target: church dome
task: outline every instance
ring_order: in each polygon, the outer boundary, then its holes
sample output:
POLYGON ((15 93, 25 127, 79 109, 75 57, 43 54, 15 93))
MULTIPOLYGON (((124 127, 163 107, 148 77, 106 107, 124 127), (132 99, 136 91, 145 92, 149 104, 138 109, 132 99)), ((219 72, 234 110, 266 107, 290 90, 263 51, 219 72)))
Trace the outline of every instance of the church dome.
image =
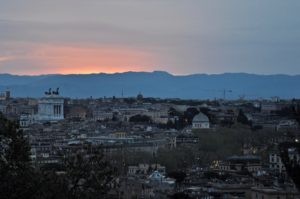
POLYGON ((140 101, 144 100, 143 99, 143 96, 140 92, 137 96, 137 100, 140 101))
POLYGON ((193 121, 194 122, 209 122, 209 118, 204 114, 200 112, 200 113, 194 116, 193 121))

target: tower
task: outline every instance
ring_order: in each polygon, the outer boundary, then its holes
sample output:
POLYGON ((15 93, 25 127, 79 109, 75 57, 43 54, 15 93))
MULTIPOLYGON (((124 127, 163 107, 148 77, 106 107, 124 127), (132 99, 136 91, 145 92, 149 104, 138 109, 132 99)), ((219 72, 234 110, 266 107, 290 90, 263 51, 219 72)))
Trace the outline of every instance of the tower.
POLYGON ((8 90, 5 91, 5 96, 6 100, 10 99, 10 91, 8 90))

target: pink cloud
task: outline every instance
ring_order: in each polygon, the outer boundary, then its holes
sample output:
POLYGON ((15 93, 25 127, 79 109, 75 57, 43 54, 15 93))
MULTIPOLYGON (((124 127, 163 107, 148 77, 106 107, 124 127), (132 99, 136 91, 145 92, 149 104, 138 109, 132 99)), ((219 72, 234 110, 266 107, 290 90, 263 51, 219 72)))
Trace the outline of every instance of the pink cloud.
POLYGON ((0 62, 6 61, 13 65, 20 64, 18 71, 11 71, 12 73, 21 74, 48 74, 52 73, 69 74, 98 73, 102 72, 109 73, 132 71, 152 71, 158 60, 158 56, 154 54, 136 49, 118 46, 103 46, 99 47, 91 46, 73 46, 63 45, 41 44, 27 45, 23 43, 23 50, 21 52, 17 52, 12 56, 0 57, 0 62))

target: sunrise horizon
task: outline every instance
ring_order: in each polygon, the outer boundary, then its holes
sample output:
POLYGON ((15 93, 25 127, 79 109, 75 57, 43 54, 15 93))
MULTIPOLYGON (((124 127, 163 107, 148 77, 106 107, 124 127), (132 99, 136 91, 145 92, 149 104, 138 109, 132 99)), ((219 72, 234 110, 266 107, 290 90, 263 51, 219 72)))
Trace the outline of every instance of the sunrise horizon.
POLYGON ((217 0, 218 3, 204 0, 194 1, 148 1, 142 0, 138 2, 134 0, 122 1, 99 1, 83 2, 79 0, 73 0, 71 8, 69 0, 61 0, 59 4, 48 0, 41 2, 34 0, 29 0, 25 2, 18 0, 17 4, 11 1, 3 2, 0 8, 0 27, 1 31, 0 40, 0 73, 24 74, 31 75, 59 73, 66 74, 113 73, 131 71, 154 71, 159 70, 180 75, 203 73, 208 74, 232 73, 241 72, 257 74, 300 74, 299 37, 299 13, 300 3, 285 3, 278 1, 267 0, 259 3, 254 1, 244 2, 229 0, 225 4, 222 0, 217 0))
POLYGON ((63 76, 72 75, 98 75, 102 74, 113 75, 117 74, 134 73, 155 73, 157 72, 166 73, 172 76, 182 76, 203 75, 212 76, 216 75, 235 74, 255 75, 260 76, 275 76, 279 75, 288 76, 299 76, 300 74, 300 73, 295 74, 283 73, 256 73, 252 72, 234 71, 210 73, 203 72, 187 73, 181 73, 181 74, 168 71, 164 70, 128 70, 124 71, 116 71, 112 72, 106 71, 99 71, 82 73, 78 73, 74 72, 66 73, 53 72, 47 73, 32 74, 10 73, 5 72, 3 73, 0 72, 0 75, 24 76, 44 76, 59 75, 63 76))

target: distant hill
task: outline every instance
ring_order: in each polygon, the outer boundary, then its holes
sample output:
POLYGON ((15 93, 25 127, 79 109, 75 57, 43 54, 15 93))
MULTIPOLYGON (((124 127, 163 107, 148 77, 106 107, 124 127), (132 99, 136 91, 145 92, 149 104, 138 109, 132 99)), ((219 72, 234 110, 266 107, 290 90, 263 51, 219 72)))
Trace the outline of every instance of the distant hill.
POLYGON ((130 97, 135 96, 140 92, 146 97, 176 98, 193 99, 205 99, 224 98, 224 89, 231 90, 226 92, 226 98, 231 99, 236 99, 242 96, 249 98, 269 98, 273 96, 278 96, 282 98, 300 98, 300 75, 291 76, 289 75, 258 75, 242 73, 229 73, 213 75, 198 74, 179 76, 172 75, 166 72, 160 71, 152 72, 130 72, 110 74, 100 73, 101 74, 63 75, 21 76, 6 74, 0 74, 0 92, 8 88, 11 90, 13 96, 18 97, 41 97, 48 88, 55 88, 59 87, 62 96, 76 98, 87 98, 91 96, 95 98, 102 97, 111 97, 113 96, 120 97, 123 89, 124 97, 130 97))

